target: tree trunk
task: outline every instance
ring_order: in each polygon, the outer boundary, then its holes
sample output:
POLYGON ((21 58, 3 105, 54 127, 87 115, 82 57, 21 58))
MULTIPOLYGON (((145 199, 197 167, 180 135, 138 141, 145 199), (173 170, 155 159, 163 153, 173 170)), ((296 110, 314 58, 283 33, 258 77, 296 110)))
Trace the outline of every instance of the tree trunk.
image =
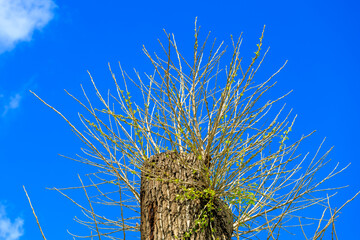
POLYGON ((185 196, 186 189, 192 188, 200 192, 206 188, 205 178, 201 176, 203 162, 197 159, 193 154, 172 152, 167 152, 154 155, 149 160, 144 163, 141 179, 141 240, 163 240, 175 239, 198 240, 209 240, 213 239, 226 240, 230 240, 233 229, 233 219, 231 210, 228 207, 221 199, 214 197, 197 197, 191 198, 189 193, 186 198, 178 196, 185 196), (212 206, 209 211, 208 205, 212 206))

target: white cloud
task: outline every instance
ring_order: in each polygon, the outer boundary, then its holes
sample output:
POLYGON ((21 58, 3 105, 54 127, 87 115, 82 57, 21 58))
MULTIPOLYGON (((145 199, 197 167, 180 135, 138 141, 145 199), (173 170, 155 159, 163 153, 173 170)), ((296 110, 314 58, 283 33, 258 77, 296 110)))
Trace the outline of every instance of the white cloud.
POLYGON ((23 227, 24 222, 22 218, 18 217, 13 221, 8 217, 4 206, 0 204, 0 240, 18 240, 22 236, 24 232, 23 227))
POLYGON ((18 42, 25 41, 30 41, 34 30, 38 30, 43 28, 54 16, 53 11, 56 5, 52 0, 0 0, 0 53, 13 49, 18 42))
POLYGON ((10 101, 8 107, 11 109, 15 109, 19 107, 20 101, 22 97, 20 94, 16 94, 16 95, 10 98, 10 101))
POLYGON ((1 121, 1 117, 5 117, 8 113, 20 108, 26 98, 27 94, 29 94, 29 89, 33 90, 37 88, 37 84, 35 81, 36 76, 32 77, 26 82, 21 86, 21 88, 16 91, 11 93, 0 89, 0 119, 1 121))
POLYGON ((20 103, 22 99, 22 95, 18 93, 16 94, 15 95, 10 97, 8 103, 7 102, 4 106, 4 110, 2 114, 3 118, 6 115, 9 110, 15 109, 19 107, 20 105, 20 103))

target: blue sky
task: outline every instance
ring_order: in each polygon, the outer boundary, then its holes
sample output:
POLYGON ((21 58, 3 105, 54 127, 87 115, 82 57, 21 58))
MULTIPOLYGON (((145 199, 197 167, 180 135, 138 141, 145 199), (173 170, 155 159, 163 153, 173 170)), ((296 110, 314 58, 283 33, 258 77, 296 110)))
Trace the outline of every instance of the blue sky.
MULTIPOLYGON (((210 29, 213 37, 230 44, 230 34, 237 36, 243 31, 242 55, 251 58, 264 23, 266 25, 264 47, 272 47, 259 76, 265 77, 274 72, 288 59, 288 64, 277 77, 278 85, 271 93, 276 97, 294 90, 284 101, 298 116, 294 129, 295 136, 317 130, 316 134, 302 147, 304 153, 315 150, 323 138, 327 138, 325 148, 335 147, 330 156, 333 167, 338 161, 342 167, 351 162, 350 168, 330 182, 331 186, 350 185, 333 199, 333 206, 339 206, 360 190, 359 136, 360 132, 360 59, 360 4, 356 1, 324 1, 320 0, 288 1, 192 1, 184 0, 180 2, 158 1, 105 1, 29 0, 0 0, 0 219, 0 240, 24 240, 41 239, 40 234, 21 185, 26 186, 48 239, 71 239, 66 230, 76 232, 78 226, 71 218, 81 215, 80 211, 70 202, 53 191, 46 190, 45 187, 61 187, 77 185, 77 174, 88 171, 82 165, 63 158, 57 155, 75 156, 83 146, 63 120, 29 93, 31 89, 77 124, 77 112, 82 109, 62 90, 67 90, 77 96, 81 96, 80 84, 91 90, 87 69, 102 90, 113 87, 107 64, 111 64, 115 69, 119 60, 129 73, 134 66, 140 73, 151 70, 151 65, 142 52, 143 43, 152 52, 159 49, 157 38, 165 40, 163 29, 174 34, 181 49, 189 55, 192 50, 194 20, 197 15, 204 36, 210 29)), ((357 198, 344 209, 337 222, 338 239, 360 239, 358 228, 360 209, 360 198, 357 198)))

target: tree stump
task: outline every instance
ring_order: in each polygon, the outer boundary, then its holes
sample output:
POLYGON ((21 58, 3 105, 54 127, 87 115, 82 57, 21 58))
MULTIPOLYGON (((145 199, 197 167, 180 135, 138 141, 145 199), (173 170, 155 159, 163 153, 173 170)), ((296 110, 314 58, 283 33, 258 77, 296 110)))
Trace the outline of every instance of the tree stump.
POLYGON ((233 218, 232 213, 225 202, 218 198, 212 200, 214 208, 211 212, 213 219, 210 223, 200 229, 196 222, 204 211, 204 207, 208 203, 208 199, 179 199, 176 197, 184 193, 184 187, 188 188, 192 187, 202 191, 206 186, 205 178, 200 173, 203 168, 203 162, 196 158, 193 154, 173 152, 166 152, 154 155, 144 163, 141 179, 141 187, 140 191, 141 205, 141 240, 167 240, 171 239, 204 240, 216 239, 223 240, 230 240, 233 229, 233 218))

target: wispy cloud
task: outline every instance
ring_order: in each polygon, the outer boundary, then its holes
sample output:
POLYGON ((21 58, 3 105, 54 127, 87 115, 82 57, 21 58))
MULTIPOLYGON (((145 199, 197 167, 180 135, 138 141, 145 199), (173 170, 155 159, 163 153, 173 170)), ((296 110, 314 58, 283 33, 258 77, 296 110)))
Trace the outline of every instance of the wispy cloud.
POLYGON ((24 82, 20 88, 15 91, 11 92, 9 92, 5 90, 0 89, 0 121, 2 116, 3 117, 4 117, 14 110, 18 109, 22 106, 24 101, 29 93, 29 89, 33 89, 33 90, 37 88, 37 83, 35 82, 36 76, 32 77, 28 80, 29 81, 24 82))
POLYGON ((8 217, 4 206, 0 204, 0 240, 18 240, 22 236, 24 232, 23 227, 24 222, 22 218, 19 217, 13 220, 13 221, 8 217))
POLYGON ((0 53, 13 49, 18 42, 25 41, 30 41, 34 30, 42 29, 54 16, 53 10, 56 5, 52 0, 0 0, 0 53))
POLYGON ((9 102, 4 105, 4 110, 2 114, 2 116, 5 116, 9 110, 18 108, 20 106, 21 98, 22 100, 22 95, 18 93, 16 94, 15 95, 10 97, 8 101, 9 102))

